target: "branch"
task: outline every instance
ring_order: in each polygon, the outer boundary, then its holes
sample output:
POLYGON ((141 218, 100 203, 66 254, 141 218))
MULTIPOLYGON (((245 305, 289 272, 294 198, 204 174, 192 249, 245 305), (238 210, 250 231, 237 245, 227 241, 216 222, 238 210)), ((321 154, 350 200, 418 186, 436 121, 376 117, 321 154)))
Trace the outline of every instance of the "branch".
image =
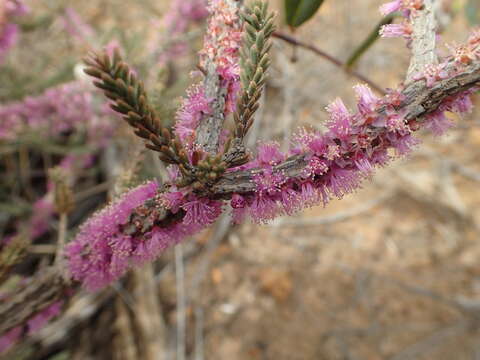
MULTIPOLYGON (((419 119, 424 116, 435 111, 444 99, 450 96, 463 92, 477 85, 480 81, 480 62, 477 62, 467 68, 462 72, 451 78, 439 82, 434 86, 430 88, 427 87, 424 80, 419 80, 410 84, 402 93, 406 98, 398 108, 397 111, 406 113, 405 120, 419 119)), ((227 172, 211 190, 213 194, 220 198, 228 198, 234 193, 245 194, 256 190, 257 185, 253 179, 255 175, 261 174, 263 170, 259 168, 242 171, 227 172)), ((300 177, 308 164, 305 153, 290 158, 280 164, 275 166, 273 171, 284 174, 288 178, 293 178, 300 177)), ((385 130, 371 129, 378 132, 378 136, 385 130)), ((383 113, 383 108, 378 112, 383 113)), ((456 66, 451 63, 451 67, 456 66)))
POLYGON ((412 38, 413 38, 411 46, 412 50, 412 56, 407 75, 407 82, 411 81, 413 76, 424 71, 426 67, 438 63, 435 51, 436 41, 436 22, 433 4, 436 0, 423 0, 424 8, 412 14, 412 25, 413 29, 412 38))
MULTIPOLYGON (((211 114, 203 116, 196 130, 197 134, 196 141, 198 145, 211 155, 215 155, 218 149, 221 132, 225 121, 225 113, 226 97, 229 89, 222 83, 221 78, 218 72, 216 58, 207 58, 205 65, 206 76, 204 82, 205 94, 207 99, 212 99, 210 103, 211 110, 211 114)), ((235 9, 238 14, 243 2, 244 1, 226 0, 227 6, 235 9)), ((240 26, 240 17, 237 18, 237 23, 228 25, 232 29, 223 29, 227 32, 235 28, 240 26)), ((219 47, 219 44, 213 44, 211 45, 219 47)))
POLYGON ((294 37, 277 31, 273 33, 273 37, 277 38, 293 45, 298 46, 311 51, 317 55, 325 59, 334 65, 344 70, 347 74, 352 76, 369 85, 373 89, 374 89, 381 94, 385 94, 385 91, 382 87, 363 75, 358 72, 354 70, 348 69, 347 64, 338 59, 315 46, 301 41, 294 37))
POLYGON ((30 318, 38 313, 54 302, 62 298, 68 288, 65 283, 61 274, 56 267, 52 267, 41 270, 41 273, 31 279, 31 281, 27 286, 17 293, 11 298, 4 302, 0 303, 0 330, 0 334, 4 334, 9 330, 15 327, 26 323, 30 318))

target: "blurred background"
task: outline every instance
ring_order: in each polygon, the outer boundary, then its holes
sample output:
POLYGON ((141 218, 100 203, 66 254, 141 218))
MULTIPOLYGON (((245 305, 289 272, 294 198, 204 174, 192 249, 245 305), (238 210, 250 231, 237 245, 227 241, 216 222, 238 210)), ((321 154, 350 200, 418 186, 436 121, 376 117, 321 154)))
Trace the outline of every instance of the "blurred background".
MULTIPOLYGON (((300 359, 380 360, 435 359, 480 360, 480 340, 480 114, 478 108, 469 116, 454 119, 457 127, 439 139, 425 133, 419 135, 423 142, 412 155, 378 171, 363 189, 345 199, 261 226, 249 223, 233 226, 225 215, 212 227, 164 254, 157 262, 132 272, 114 286, 97 293, 82 292, 58 304, 44 322, 13 347, 0 337, 1 359, 169 359, 173 360, 300 359)), ((118 48, 146 83, 150 96, 165 122, 170 124, 198 61, 206 19, 204 0, 25 0, 27 8, 11 10, 12 1, 0 0, 0 266, 0 302, 8 302, 12 293, 54 260, 61 223, 52 188, 60 184, 71 192, 66 239, 71 239, 85 219, 115 195, 119 181, 130 186, 152 178, 162 179, 166 171, 155 156, 146 151, 125 123, 109 111, 105 101, 81 71, 81 58, 91 49, 118 48)), ((270 78, 248 143, 253 149, 258 139, 273 139, 288 148, 290 135, 301 125, 321 129, 326 116, 325 106, 339 95, 352 109, 356 101, 351 87, 360 81, 352 73, 305 49, 274 38, 270 78)), ((279 15, 279 31, 315 46, 345 63, 382 19, 377 9, 385 0, 325 1, 315 16, 292 33, 279 15)), ((410 55, 401 39, 378 39, 350 67, 383 88, 395 87, 404 79, 410 55)), ((477 0, 438 0, 440 53, 448 53, 444 43, 464 42, 471 27, 480 24, 480 6, 477 0)), ((271 7, 283 14, 283 1, 270 0, 271 7)))

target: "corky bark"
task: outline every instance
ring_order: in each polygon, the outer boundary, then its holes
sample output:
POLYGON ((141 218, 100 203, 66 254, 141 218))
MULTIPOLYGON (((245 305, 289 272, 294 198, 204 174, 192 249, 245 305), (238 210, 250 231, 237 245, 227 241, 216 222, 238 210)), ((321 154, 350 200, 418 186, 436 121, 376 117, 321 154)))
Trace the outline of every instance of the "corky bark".
POLYGON ((407 82, 411 81, 414 75, 423 71, 427 65, 436 64, 437 62, 437 57, 435 52, 436 38, 436 21, 434 7, 434 2, 439 0, 424 0, 424 8, 413 16, 412 25, 413 29, 412 42, 412 56, 407 75, 407 82))
MULTIPOLYGON (((205 151, 211 155, 215 155, 218 149, 220 136, 224 125, 225 117, 225 106, 227 93, 227 89, 221 84, 221 80, 217 70, 216 65, 210 61, 206 65, 206 74, 204 82, 205 92, 207 99, 213 99, 210 104, 212 113, 203 117, 196 131, 197 134, 196 141, 205 151)), ((226 0, 238 9, 240 9, 243 3, 243 0, 226 0)))
POLYGON ((227 89, 221 86, 220 78, 217 72, 215 64, 209 62, 206 77, 204 82, 205 88, 205 94, 208 99, 213 99, 210 104, 212 112, 210 115, 205 115, 201 121, 197 129, 197 142, 204 150, 212 155, 216 154, 219 144, 220 133, 221 133, 225 120, 224 111, 227 93, 227 89))

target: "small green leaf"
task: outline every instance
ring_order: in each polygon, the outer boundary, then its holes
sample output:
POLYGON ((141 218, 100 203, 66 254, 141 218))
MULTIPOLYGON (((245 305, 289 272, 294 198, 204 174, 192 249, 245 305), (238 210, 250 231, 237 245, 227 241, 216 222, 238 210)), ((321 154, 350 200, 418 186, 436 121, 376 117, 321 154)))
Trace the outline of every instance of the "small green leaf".
POLYGON ((345 64, 348 69, 352 68, 355 64, 366 51, 378 40, 379 36, 379 32, 382 26, 392 23, 394 19, 400 15, 399 13, 395 12, 388 15, 381 20, 376 26, 368 35, 364 40, 352 53, 349 57, 345 64))
POLYGON ((293 27, 298 27, 304 23, 312 17, 318 10, 324 1, 325 0, 284 0, 286 19, 287 24, 293 27))

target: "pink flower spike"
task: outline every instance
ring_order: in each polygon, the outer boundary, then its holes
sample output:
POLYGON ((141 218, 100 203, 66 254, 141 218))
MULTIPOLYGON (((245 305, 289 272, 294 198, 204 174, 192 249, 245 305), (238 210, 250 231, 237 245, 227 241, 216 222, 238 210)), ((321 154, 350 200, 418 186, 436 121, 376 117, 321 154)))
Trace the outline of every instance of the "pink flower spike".
POLYGON ((396 0, 385 4, 381 5, 379 9, 381 14, 385 16, 396 11, 400 10, 402 5, 402 0, 396 0))
POLYGON ((182 209, 186 211, 183 221, 184 224, 189 225, 195 224, 205 226, 212 224, 217 218, 221 214, 222 202, 214 201, 206 199, 194 199, 194 200, 187 202, 183 204, 182 209))
POLYGON ((358 104, 358 109, 360 113, 364 116, 370 115, 374 112, 376 107, 380 100, 372 91, 367 85, 360 84, 353 87, 355 92, 356 92, 358 104))
POLYGON ((337 97, 331 104, 326 107, 327 112, 329 113, 330 119, 327 125, 331 132, 337 136, 343 138, 349 135, 351 128, 351 115, 341 99, 337 97))
POLYGON ((133 210, 155 196, 159 185, 155 182, 149 182, 125 193, 115 202, 91 217, 81 228, 75 239, 66 246, 65 252, 68 259, 69 271, 74 279, 80 281, 90 290, 94 290, 102 288, 124 273, 129 266, 128 257, 131 249, 130 238, 121 233, 120 226, 125 224, 133 210))
POLYGON ((411 37, 413 31, 411 25, 407 22, 403 22, 405 23, 397 24, 388 24, 383 26, 380 30, 380 36, 386 38, 402 37, 408 39, 411 37))
POLYGON ((439 136, 444 134, 449 129, 455 125, 450 119, 446 117, 445 113, 438 110, 434 112, 429 114, 425 118, 425 127, 429 130, 435 135, 439 136))
POLYGON ((423 72, 414 75, 413 78, 415 80, 425 79, 427 87, 432 87, 436 82, 448 78, 448 73, 444 70, 446 65, 445 63, 440 63, 442 64, 434 65, 430 64, 426 66, 423 72))
POLYGON ((480 28, 476 28, 478 29, 473 30, 468 40, 468 43, 471 45, 479 45, 480 43, 480 28))
POLYGON ((14 328, 3 334, 0 338, 0 354, 4 353, 20 339, 22 335, 22 328, 23 327, 19 326, 14 328))
POLYGON ((260 165, 272 165, 272 166, 277 164, 285 159, 285 155, 280 151, 280 145, 275 142, 268 143, 258 144, 258 155, 257 157, 260 165))

